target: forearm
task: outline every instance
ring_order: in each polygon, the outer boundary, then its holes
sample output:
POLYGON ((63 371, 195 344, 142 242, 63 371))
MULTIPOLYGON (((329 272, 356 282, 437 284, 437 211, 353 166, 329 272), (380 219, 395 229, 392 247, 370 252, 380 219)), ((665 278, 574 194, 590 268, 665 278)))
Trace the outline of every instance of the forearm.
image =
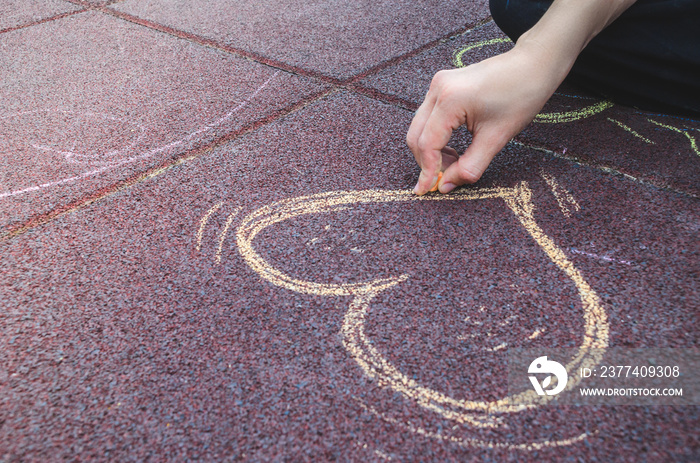
POLYGON ((540 21, 518 39, 515 49, 521 50, 537 60, 550 77, 549 82, 552 92, 561 83, 570 70, 579 54, 592 39, 634 3, 637 0, 555 0, 540 21))

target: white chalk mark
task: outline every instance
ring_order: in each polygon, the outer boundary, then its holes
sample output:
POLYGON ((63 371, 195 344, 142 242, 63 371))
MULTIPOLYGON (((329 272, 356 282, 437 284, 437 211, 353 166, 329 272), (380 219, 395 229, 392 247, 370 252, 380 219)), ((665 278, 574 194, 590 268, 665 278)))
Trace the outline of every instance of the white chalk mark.
POLYGON ((543 329, 538 329, 530 335, 528 339, 532 340, 540 336, 545 330, 543 329))
MULTIPOLYGON (((96 160, 96 158, 112 158, 133 148, 145 137, 146 129, 142 124, 135 125, 140 129, 140 133, 132 143, 122 149, 109 151, 101 154, 88 154, 78 153, 74 152, 77 141, 74 140, 70 151, 64 151, 45 145, 38 145, 32 144, 31 146, 36 149, 49 152, 53 152, 63 156, 68 163, 86 163, 88 162, 100 164, 110 164, 110 162, 96 160)), ((78 117, 82 116, 97 119, 109 120, 135 126, 128 120, 107 115, 88 112, 76 114, 72 111, 60 110, 37 110, 3 117, 2 119, 24 115, 46 112, 50 112, 59 113, 68 116, 78 117)))
POLYGON ((573 248, 568 249, 573 253, 578 254, 597 259, 609 262, 614 262, 619 263, 630 266, 634 263, 629 261, 614 258, 607 256, 603 255, 603 256, 592 253, 590 253, 573 248))
POLYGON ((28 193, 71 183, 103 173, 109 170, 141 160, 146 159, 160 153, 183 144, 200 134, 204 132, 209 131, 229 120, 235 113, 244 107, 252 100, 281 72, 277 71, 266 81, 247 99, 238 105, 222 117, 198 130, 178 140, 158 148, 153 149, 145 153, 123 160, 114 162, 97 169, 92 170, 72 177, 56 181, 48 182, 38 185, 8 192, 0 193, 0 199, 28 193))
POLYGON ((493 348, 488 348, 484 350, 494 352, 500 350, 501 350, 507 347, 508 344, 504 342, 497 346, 493 348))
POLYGON ((227 219, 224 227, 219 236, 219 243, 215 258, 217 264, 221 264, 221 258, 223 246, 228 230, 234 219, 238 214, 242 208, 240 205, 234 212, 229 215, 227 219))
POLYGON ((503 321, 498 324, 499 327, 503 327, 508 324, 510 324, 513 320, 517 318, 517 316, 513 315, 512 315, 508 317, 503 321))
POLYGON ((376 449, 374 453, 379 457, 385 460, 386 460, 390 461, 394 459, 389 455, 384 452, 376 449))
MULTIPOLYGON (((70 117, 75 119, 80 117, 112 121, 138 127, 141 130, 136 139, 130 145, 118 150, 113 150, 106 153, 89 155, 82 153, 77 153, 74 151, 77 143, 74 139, 70 151, 64 151, 45 145, 40 145, 32 144, 31 146, 36 149, 49 152, 54 152, 65 157, 65 160, 70 163, 92 162, 100 163, 95 158, 113 157, 131 149, 145 136, 146 128, 140 124, 135 124, 128 120, 123 118, 119 118, 105 114, 88 112, 76 113, 72 111, 64 110, 45 109, 41 110, 34 110, 17 113, 7 116, 0 117, 0 120, 14 118, 42 113, 55 113, 70 117)), ((136 131, 132 127, 131 132, 136 131)))

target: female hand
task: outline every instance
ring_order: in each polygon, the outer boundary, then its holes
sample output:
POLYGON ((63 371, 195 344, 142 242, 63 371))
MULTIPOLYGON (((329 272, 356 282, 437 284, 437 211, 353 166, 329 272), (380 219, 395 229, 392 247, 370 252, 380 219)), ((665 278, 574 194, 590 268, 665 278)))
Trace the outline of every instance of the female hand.
POLYGON ((535 45, 530 44, 516 47, 510 51, 464 68, 439 72, 435 76, 424 101, 415 114, 407 135, 407 143, 422 170, 414 192, 421 195, 429 191, 437 182, 439 171, 445 171, 439 185, 440 192, 447 193, 459 185, 476 182, 482 175, 495 155, 537 115, 563 78, 560 73, 549 70, 546 52, 535 45), (461 156, 447 144, 453 131, 465 123, 472 136, 472 143, 461 156))

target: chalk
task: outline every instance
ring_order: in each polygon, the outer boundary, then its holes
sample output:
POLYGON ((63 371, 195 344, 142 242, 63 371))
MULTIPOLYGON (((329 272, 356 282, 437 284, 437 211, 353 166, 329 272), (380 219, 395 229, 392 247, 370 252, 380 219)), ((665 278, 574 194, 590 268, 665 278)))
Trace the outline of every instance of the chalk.
POLYGON ((489 46, 499 44, 512 44, 511 40, 507 38, 496 38, 475 43, 471 44, 455 53, 453 58, 453 62, 456 67, 460 68, 465 66, 462 60, 462 56, 467 52, 472 50, 481 48, 485 46, 489 46))
MULTIPOLYGON (((269 78, 246 99, 220 118, 191 133, 186 136, 168 144, 128 158, 123 160, 105 163, 102 167, 84 172, 74 176, 60 180, 52 181, 29 187, 2 192, 0 192, 0 199, 8 197, 12 197, 76 182, 94 176, 104 173, 115 168, 120 167, 146 159, 171 149, 181 147, 187 142, 205 132, 211 131, 231 119, 235 113, 244 107, 266 88, 271 81, 281 72, 277 71, 269 78)), ((43 146, 35 146, 36 149, 47 151, 52 151, 54 150, 43 146)), ((75 153, 60 153, 65 156, 74 157, 75 153)))
POLYGON ((556 178, 548 174, 544 170, 540 170, 540 175, 550 187, 553 194, 561 210, 565 217, 571 217, 572 211, 568 206, 570 206, 576 213, 582 209, 570 192, 560 186, 557 181, 556 178))
POLYGON ((356 396, 352 398, 366 411, 389 423, 393 424, 415 434, 464 447, 470 447, 490 449, 505 449, 531 451, 557 447, 561 447, 575 444, 598 434, 598 430, 591 433, 583 433, 571 438, 556 440, 549 440, 521 443, 516 443, 492 441, 474 438, 462 438, 452 435, 446 433, 430 431, 422 427, 414 425, 409 422, 400 421, 385 414, 380 412, 373 407, 366 404, 356 396))
POLYGON ((561 112, 541 113, 536 115, 533 122, 538 123, 549 123, 556 124, 576 121, 578 120, 587 118, 599 113, 615 105, 608 101, 602 101, 602 102, 576 110, 561 112))
POLYGON ((230 226, 234 219, 243 207, 239 206, 236 210, 229 215, 227 219, 224 227, 219 236, 219 244, 216 252, 215 259, 216 263, 219 264, 221 263, 221 257, 223 249, 223 244, 227 234, 230 226))
POLYGON ((443 174, 444 173, 440 172, 438 174, 437 180, 435 184, 429 191, 430 192, 434 192, 438 191, 438 186, 443 174))
MULTIPOLYGON (((257 252, 253 243, 258 234, 269 227, 287 220, 321 214, 346 210, 355 206, 373 203, 400 203, 418 201, 500 200, 505 202, 515 218, 543 252, 575 286, 579 294, 583 315, 581 321, 584 333, 575 356, 565 365, 569 372, 581 367, 595 367, 609 343, 609 324, 606 312, 599 297, 564 253, 535 221, 532 193, 525 181, 512 188, 505 187, 472 189, 449 195, 417 196, 408 191, 367 190, 363 191, 336 191, 282 200, 262 207, 248 214, 237 227, 236 238, 239 252, 244 261, 263 279, 275 285, 298 293, 322 296, 353 296, 340 329, 344 347, 366 376, 375 380, 377 385, 402 395, 421 409, 430 411, 457 424, 478 428, 500 428, 506 414, 514 414, 540 406, 540 401, 533 390, 492 401, 483 401, 457 398, 423 384, 403 372, 374 346, 365 329, 372 300, 380 293, 408 281, 411 275, 401 274, 351 283, 324 283, 296 278, 275 267, 257 252)), ((523 448, 566 445, 587 436, 583 435, 570 440, 548 443, 540 442, 523 444, 523 448)), ((510 447, 509 443, 483 440, 482 445, 510 447)), ((573 378, 569 387, 574 388, 578 382, 573 378)), ((472 440, 471 444, 480 445, 472 440)))
POLYGON ((217 211, 224 203, 220 202, 209 209, 200 221, 200 226, 197 233, 196 237, 197 239, 196 250, 199 251, 201 250, 201 246, 203 235, 204 230, 209 219, 211 215, 217 211))
POLYGON ((691 148, 697 155, 700 155, 700 148, 695 138, 689 134, 687 130, 683 130, 676 127, 660 123, 652 119, 648 119, 648 121, 656 125, 682 134, 687 137, 690 142, 691 148))
POLYGON ((610 262, 615 262, 630 266, 634 263, 624 260, 619 259, 615 259, 608 256, 602 256, 592 253, 590 253, 573 248, 569 248, 571 252, 593 258, 610 262))
POLYGON ((614 123, 629 133, 638 138, 649 144, 654 144, 656 143, 652 141, 641 135, 628 126, 619 121, 616 120, 611 118, 607 118, 607 120, 614 123))

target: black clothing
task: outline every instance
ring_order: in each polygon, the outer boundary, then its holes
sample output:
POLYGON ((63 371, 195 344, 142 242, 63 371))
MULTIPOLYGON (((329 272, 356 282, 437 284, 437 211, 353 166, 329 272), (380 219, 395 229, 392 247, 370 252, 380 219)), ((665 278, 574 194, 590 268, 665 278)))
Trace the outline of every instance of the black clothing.
MULTIPOLYGON (((616 20, 591 41, 579 56, 567 79, 616 102, 644 109, 692 117, 700 119, 700 0, 638 0, 616 20)), ((491 13, 496 24, 514 41, 537 22, 551 5, 552 0, 490 0, 491 13)))

